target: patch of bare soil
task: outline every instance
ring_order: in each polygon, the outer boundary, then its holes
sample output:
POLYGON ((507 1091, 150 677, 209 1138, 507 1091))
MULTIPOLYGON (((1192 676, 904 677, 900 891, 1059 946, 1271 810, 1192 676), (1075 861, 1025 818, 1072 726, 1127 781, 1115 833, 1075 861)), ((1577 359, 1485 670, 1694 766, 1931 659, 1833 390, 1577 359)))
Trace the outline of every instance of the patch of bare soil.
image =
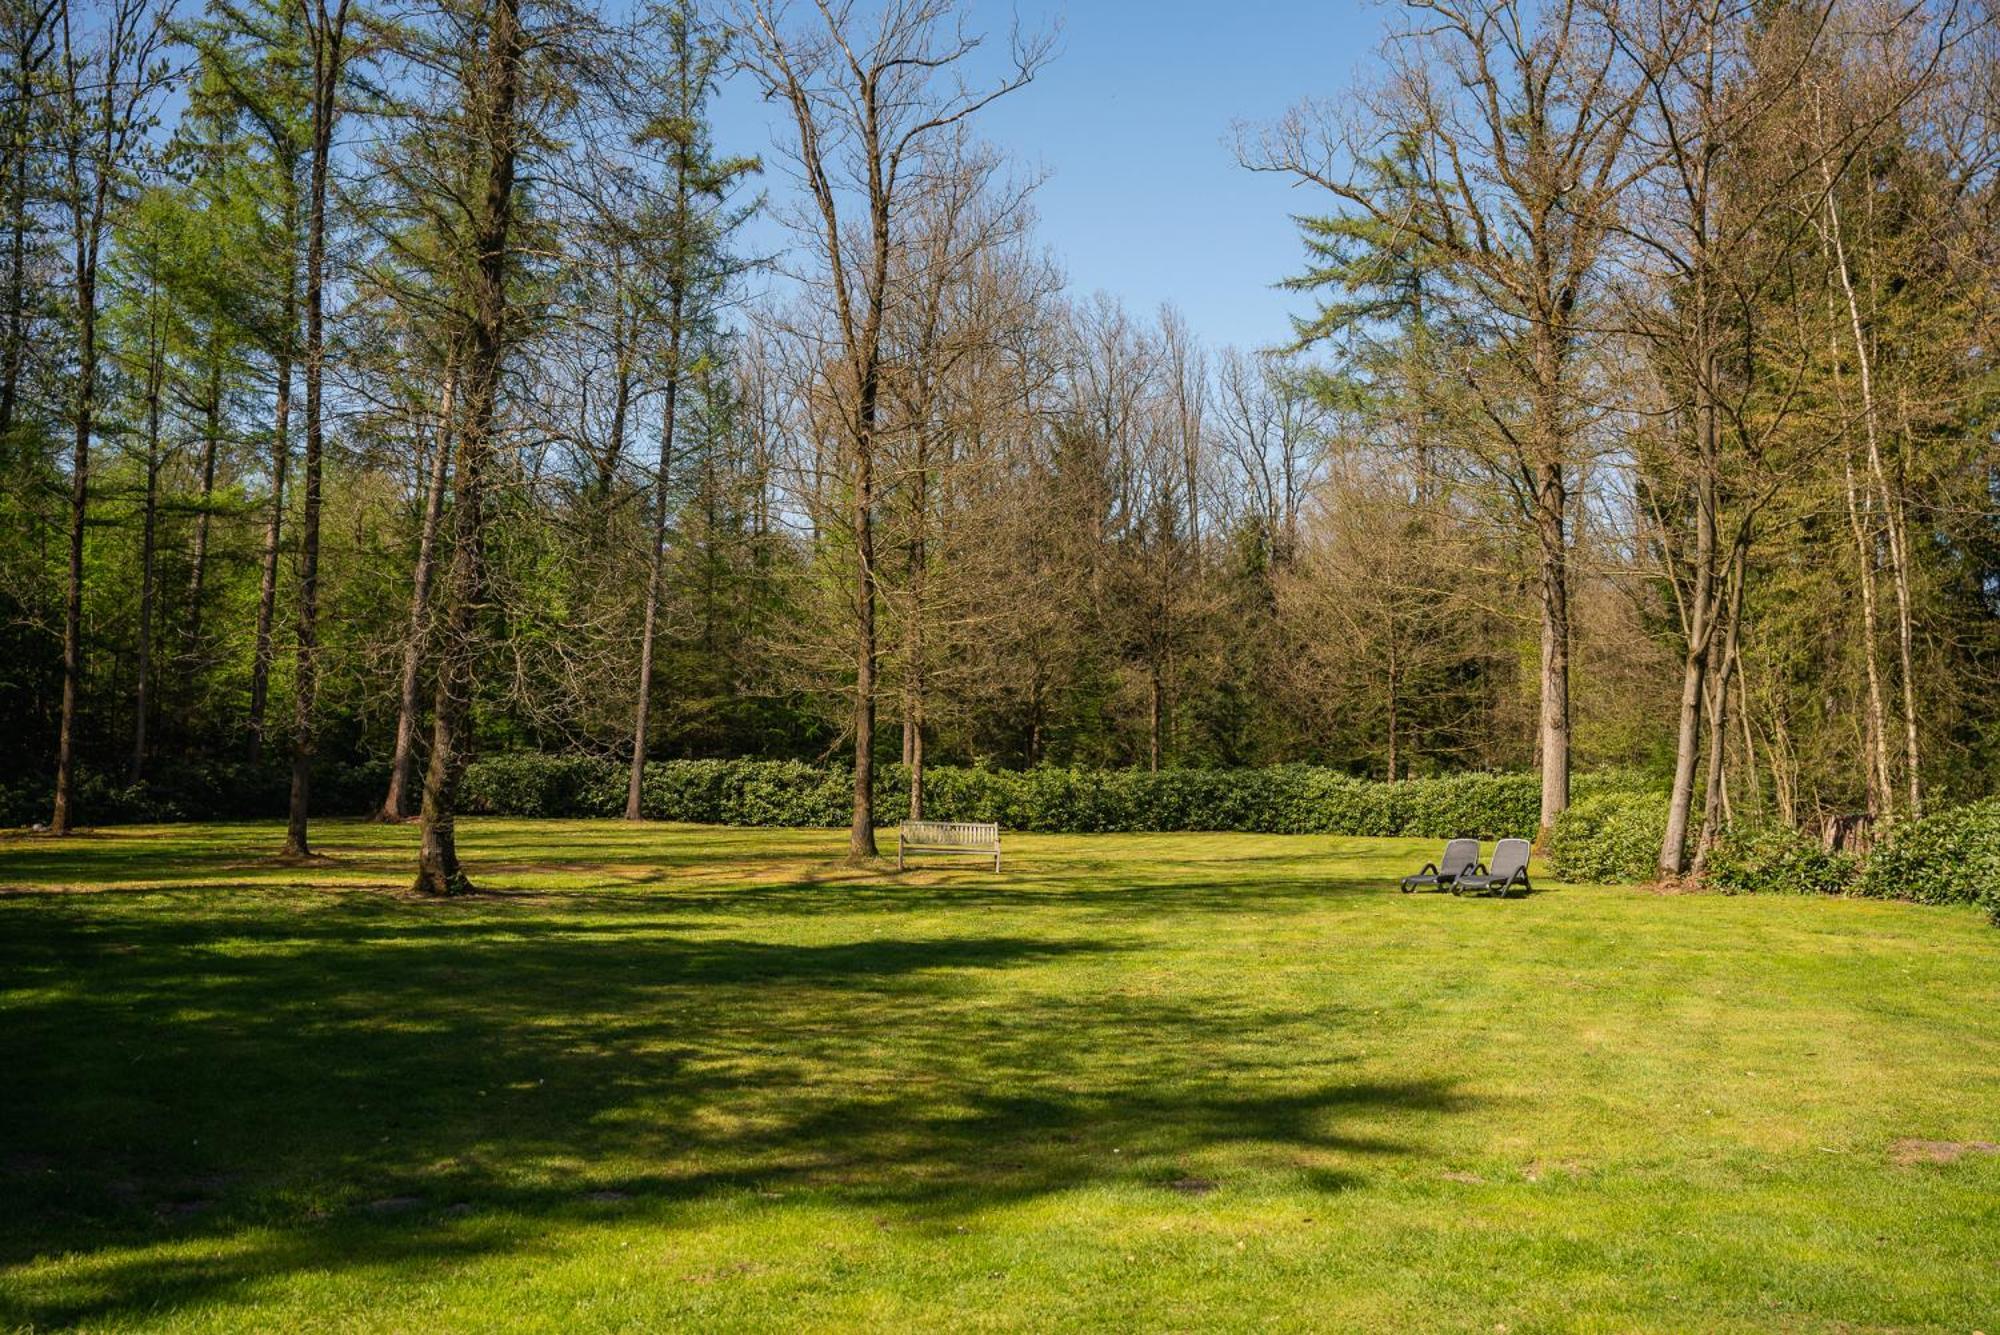
POLYGON ((2000 1154, 2000 1144, 1987 1141, 1950 1141, 1913 1138, 1900 1138, 1889 1145, 1889 1156, 1897 1165, 1907 1167, 1921 1163, 1946 1164, 1954 1162, 1970 1154, 2000 1154))
POLYGON ((423 1203, 423 1198, 414 1196, 398 1195, 376 1199, 368 1202, 365 1207, 369 1212, 380 1215, 403 1213, 420 1207, 423 1203))
POLYGON ((1180 1194, 1190 1196, 1200 1196, 1215 1192, 1218 1184, 1212 1180, 1198 1177, 1184 1177, 1168 1184, 1170 1189, 1180 1194))

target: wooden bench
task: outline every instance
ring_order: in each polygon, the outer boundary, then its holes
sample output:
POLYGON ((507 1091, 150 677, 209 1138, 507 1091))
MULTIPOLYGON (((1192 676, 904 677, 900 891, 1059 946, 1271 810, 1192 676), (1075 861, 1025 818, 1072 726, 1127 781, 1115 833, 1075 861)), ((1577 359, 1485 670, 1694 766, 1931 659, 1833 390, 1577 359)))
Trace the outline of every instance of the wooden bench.
POLYGON ((966 854, 991 855, 996 873, 1001 867, 1000 832, 998 824, 970 822, 910 821, 898 826, 898 870, 904 869, 906 855, 943 854, 966 854))

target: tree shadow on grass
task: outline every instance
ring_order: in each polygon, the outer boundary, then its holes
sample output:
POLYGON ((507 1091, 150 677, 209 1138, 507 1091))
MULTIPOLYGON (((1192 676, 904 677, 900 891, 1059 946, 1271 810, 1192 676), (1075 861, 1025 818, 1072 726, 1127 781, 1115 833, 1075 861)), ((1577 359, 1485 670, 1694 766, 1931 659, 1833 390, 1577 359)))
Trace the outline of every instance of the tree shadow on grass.
MULTIPOLYGON (((613 892, 437 905, 366 895, 14 901, 0 911, 0 1268, 64 1253, 78 1259, 59 1276, 0 1285, 0 1322, 41 1325, 167 1312, 257 1278, 467 1258, 527 1249, 558 1224, 640 1209, 669 1229, 683 1206, 738 1193, 859 1205, 920 1225, 1098 1183, 1167 1188, 1191 1172, 1294 1171, 1323 1191, 1353 1186, 1374 1162, 1419 1154, 1434 1119, 1472 1106, 1447 1080, 1359 1081, 1342 1052, 1346 1012, 1275 1001, 1250 978, 1188 990, 1142 944, 1064 909, 1089 888, 1061 883, 1028 892, 891 885, 858 901, 838 889, 853 922, 812 916, 807 893, 786 887, 686 896, 613 892)), ((1295 887, 1140 881, 1126 888, 1122 910, 1167 915, 1229 905, 1267 912, 1295 887)))

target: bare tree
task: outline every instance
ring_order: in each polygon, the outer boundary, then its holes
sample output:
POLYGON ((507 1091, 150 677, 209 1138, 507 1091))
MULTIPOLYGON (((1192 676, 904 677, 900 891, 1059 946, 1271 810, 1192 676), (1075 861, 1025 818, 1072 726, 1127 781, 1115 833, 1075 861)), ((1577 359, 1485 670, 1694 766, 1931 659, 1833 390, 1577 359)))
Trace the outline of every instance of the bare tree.
POLYGON ((767 95, 789 110, 797 139, 787 154, 811 199, 811 215, 798 221, 822 260, 837 324, 831 371, 847 457, 852 557, 854 797, 848 856, 855 861, 875 857, 873 792, 878 653, 876 621, 878 597, 874 533, 885 311, 890 299, 892 256, 903 211, 930 184, 928 153, 945 132, 1031 80, 1050 52, 1049 40, 1015 33, 1007 69, 986 84, 971 83, 964 64, 982 44, 965 29, 955 0, 888 0, 871 23, 856 16, 852 0, 814 0, 811 18, 794 25, 785 0, 741 0, 738 21, 748 44, 744 59, 767 95))
POLYGON ((1241 150, 1245 165, 1318 186, 1416 251, 1441 279, 1439 299, 1452 306, 1451 318, 1476 334, 1479 352, 1456 366, 1483 422, 1493 472, 1508 488, 1539 557, 1541 821, 1543 832, 1568 803, 1571 742, 1570 513, 1579 472, 1589 453, 1591 405, 1586 379, 1593 307, 1606 239, 1633 171, 1626 146, 1644 91, 1624 67, 1601 9, 1571 4, 1540 6, 1521 0, 1410 0, 1411 25, 1390 39, 1385 81, 1349 113, 1306 103, 1241 150), (1414 182, 1386 182, 1374 166, 1399 145, 1414 151, 1414 182))

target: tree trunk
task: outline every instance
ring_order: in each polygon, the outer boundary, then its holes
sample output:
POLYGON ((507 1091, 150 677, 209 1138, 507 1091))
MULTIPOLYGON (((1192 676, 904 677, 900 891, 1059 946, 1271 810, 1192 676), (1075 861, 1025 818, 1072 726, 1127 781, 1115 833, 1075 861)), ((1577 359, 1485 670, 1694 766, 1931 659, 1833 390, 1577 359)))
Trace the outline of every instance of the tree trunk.
POLYGON ((398 717, 388 790, 378 816, 382 821, 400 821, 407 815, 408 797, 414 785, 413 765, 419 705, 420 670, 427 632, 435 564, 435 551, 454 436, 452 429, 456 383, 456 369, 448 366, 441 396, 437 434, 425 498, 413 583, 409 621, 401 667, 398 717))
POLYGON ((321 0, 317 0, 320 19, 312 36, 313 62, 312 150, 309 180, 306 260, 305 445, 294 705, 293 756, 286 854, 302 857, 310 854, 308 819, 316 705, 318 581, 323 454, 324 286, 327 199, 333 125, 337 112, 347 0, 329 17, 321 0))
POLYGON ((660 448, 655 481, 655 506, 634 713, 633 747, 628 776, 625 820, 642 820, 643 777, 648 751, 649 719, 656 649, 658 610, 663 583, 679 378, 681 297, 677 291, 672 302, 672 326, 669 336, 669 378, 665 388, 660 448))
POLYGON ((221 349, 217 346, 211 348, 211 360, 204 404, 204 436, 200 467, 200 497, 196 517, 196 528, 190 557, 189 616, 185 637, 185 658, 198 663, 202 630, 203 599, 211 528, 211 511, 221 431, 221 401, 223 370, 221 349))
POLYGON ((499 373, 505 350, 507 310, 506 284, 518 136, 514 119, 525 47, 517 0, 495 0, 489 38, 490 86, 482 91, 485 105, 484 139, 488 157, 483 205, 474 232, 474 306, 466 380, 468 411, 457 458, 449 614, 443 624, 432 744, 420 816, 421 837, 416 889, 423 894, 452 895, 472 888, 457 859, 454 817, 466 759, 465 732, 469 720, 477 615, 483 595, 483 490, 485 462, 492 447, 499 373))
MULTIPOLYGON (((152 633, 156 553, 158 486, 160 467, 160 426, 164 352, 155 327, 147 368, 146 391, 147 424, 146 433, 147 446, 144 501, 143 505, 139 621, 137 636, 133 743, 127 774, 128 785, 141 782, 146 757, 151 680, 152 633)), ((157 301, 157 293, 148 295, 157 301)))
POLYGON ((1542 781, 1539 842, 1545 841, 1554 821, 1570 803, 1570 722, 1569 689, 1570 624, 1567 586, 1566 487, 1561 464, 1544 463, 1537 469, 1536 522, 1541 564, 1541 617, 1539 753, 1542 781))
POLYGON ((1693 862, 1698 872, 1705 864, 1707 856, 1730 817, 1727 781, 1727 720, 1730 677, 1736 661, 1744 574, 1744 550, 1739 543, 1723 604, 1721 634, 1710 638, 1710 659, 1706 692, 1708 709, 1708 765, 1701 835, 1693 862))
POLYGON ((916 468, 912 480, 913 531, 907 555, 910 590, 910 619, 905 689, 904 729, 905 762, 909 776, 909 820, 924 820, 925 801, 924 780, 925 617, 927 610, 927 523, 929 515, 929 448, 924 430, 918 431, 916 468))
POLYGON ((1870 472, 1882 501, 1893 588, 1897 599, 1899 653, 1902 685, 1909 811, 1912 818, 1921 816, 1920 766, 1913 678, 1910 589, 1897 494, 1884 467, 1879 440, 1878 410, 1873 381, 1873 356, 1866 337, 1848 267, 1837 202, 1832 189, 1828 189, 1827 206, 1835 263, 1847 307, 1863 403, 1864 436, 1870 472))
MULTIPOLYGON (((288 429, 291 406, 292 361, 288 353, 280 353, 276 365, 276 395, 273 425, 271 497, 262 540, 259 595, 254 638, 252 679, 248 726, 250 763, 254 766, 262 763, 265 742, 270 672, 275 657, 274 626, 286 484, 290 454, 288 429)), ((289 292, 284 306, 288 332, 297 317, 289 292)))
POLYGON ((853 508, 856 545, 855 608, 856 677, 853 719, 855 753, 853 803, 849 855, 853 862, 878 856, 873 824, 873 800, 877 649, 873 522, 873 450, 874 376, 871 371, 864 393, 866 427, 857 443, 853 508))
POLYGON ((1873 544, 1862 518, 1851 460, 1845 469, 1847 509, 1858 558, 1863 607, 1863 652, 1868 690, 1866 746, 1869 775, 1870 815, 1887 822, 1893 821, 1893 790, 1886 755, 1886 720, 1877 656, 1879 638, 1873 544))
POLYGON ((273 420, 271 498, 262 544, 259 596, 254 639, 251 693, 248 724, 250 763, 260 765, 265 751, 270 671, 275 658, 274 627, 286 485, 290 459, 289 428, 298 310, 296 259, 298 201, 295 162, 288 139, 274 134, 273 155, 280 163, 283 198, 282 228, 285 241, 284 291, 281 306, 282 325, 275 353, 275 399, 273 420))
POLYGON ((20 381, 26 354, 27 242, 32 223, 29 206, 29 165, 32 153, 31 120, 37 73, 52 48, 37 52, 44 26, 56 8, 52 2, 24 35, 15 56, 10 100, 8 205, 9 231, 4 347, 0 347, 0 439, 6 439, 15 422, 20 381))
POLYGON ((98 370, 96 284, 101 221, 111 164, 101 164, 95 189, 95 211, 88 222, 79 222, 75 244, 75 308, 78 319, 78 369, 74 403, 67 579, 64 610, 63 675, 56 779, 51 828, 56 835, 69 834, 73 821, 77 715, 80 703, 82 663, 82 619, 85 572, 84 555, 91 439, 93 433, 98 370))
POLYGON ((1692 323, 1701 342, 1695 358, 1698 367, 1693 384, 1698 477, 1696 487, 1696 541, 1685 608, 1683 678, 1677 722, 1675 764, 1667 820, 1656 868, 1663 880, 1678 877, 1688 868, 1687 848, 1695 774, 1699 757, 1701 707, 1716 628, 1719 578, 1718 485, 1720 442, 1713 388, 1717 368, 1709 332, 1705 254, 1703 250, 1694 289, 1692 323))

